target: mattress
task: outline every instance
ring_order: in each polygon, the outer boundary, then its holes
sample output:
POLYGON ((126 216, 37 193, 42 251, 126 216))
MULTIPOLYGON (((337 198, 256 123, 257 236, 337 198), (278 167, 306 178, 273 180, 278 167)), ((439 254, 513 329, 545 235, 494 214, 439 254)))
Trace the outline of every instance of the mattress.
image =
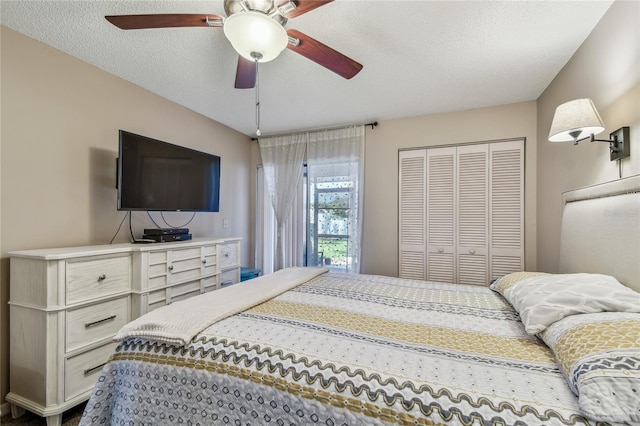
MULTIPOLYGON (((548 347, 539 339, 526 333, 517 313, 502 296, 485 287, 446 284, 368 275, 337 274, 326 272, 269 299, 207 324, 183 345, 170 340, 150 338, 146 333, 126 335, 104 368, 87 405, 80 424, 123 424, 152 425, 173 424, 302 425, 311 424, 334 425, 392 424, 413 425, 574 425, 599 424, 580 415, 577 401, 548 347)), ((173 312, 205 312, 200 296, 170 305, 173 312)), ((212 292, 224 306, 224 298, 234 298, 231 288, 212 292)), ((267 276, 244 282, 236 286, 269 285, 267 276)), ((210 312, 213 317, 220 317, 219 312, 210 312)))

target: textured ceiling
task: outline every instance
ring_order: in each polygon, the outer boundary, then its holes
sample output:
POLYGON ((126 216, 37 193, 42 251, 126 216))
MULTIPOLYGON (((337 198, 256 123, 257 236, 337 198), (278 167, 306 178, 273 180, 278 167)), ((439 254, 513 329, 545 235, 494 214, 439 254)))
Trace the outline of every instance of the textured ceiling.
MULTIPOLYGON (((610 6, 612 1, 398 1, 338 0, 288 21, 286 28, 295 28, 363 64, 363 70, 351 80, 346 80, 288 49, 273 61, 260 66, 261 127, 263 135, 505 104, 536 99, 575 52, 610 6)), ((0 23, 36 39, 248 135, 255 135, 255 89, 233 89, 237 57, 221 28, 181 28, 122 31, 104 20, 104 15, 161 13, 200 13, 224 15, 223 1, 161 1, 81 1, 1 0, 0 23)))

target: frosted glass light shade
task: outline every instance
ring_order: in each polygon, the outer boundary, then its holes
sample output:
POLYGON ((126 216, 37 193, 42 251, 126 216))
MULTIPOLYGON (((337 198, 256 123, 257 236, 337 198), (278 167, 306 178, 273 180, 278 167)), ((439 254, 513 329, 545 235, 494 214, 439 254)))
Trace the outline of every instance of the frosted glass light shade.
POLYGON ((592 134, 596 135, 602 132, 605 128, 601 118, 590 98, 587 98, 570 101, 562 104, 556 108, 549 134, 549 141, 554 142, 558 142, 575 141, 587 137, 592 134))
POLYGON ((282 25, 263 13, 251 11, 233 13, 224 23, 224 32, 234 48, 239 54, 249 60, 254 61, 255 57, 251 53, 258 53, 258 62, 267 62, 276 58, 288 44, 288 35, 282 25))

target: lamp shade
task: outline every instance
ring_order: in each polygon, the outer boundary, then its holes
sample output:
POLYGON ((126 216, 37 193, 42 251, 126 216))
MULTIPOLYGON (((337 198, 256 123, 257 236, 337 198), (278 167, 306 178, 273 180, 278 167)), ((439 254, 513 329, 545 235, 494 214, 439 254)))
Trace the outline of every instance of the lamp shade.
POLYGON ((561 104, 556 108, 549 134, 549 141, 554 142, 576 141, 592 134, 597 135, 605 129, 602 120, 590 98, 583 99, 578 99, 561 104))
POLYGON ((257 58, 259 62, 267 62, 276 58, 288 44, 288 36, 283 26, 264 13, 252 11, 246 11, 244 12, 238 12, 228 17, 224 24, 224 32, 234 48, 238 53, 247 59, 253 61, 257 58))

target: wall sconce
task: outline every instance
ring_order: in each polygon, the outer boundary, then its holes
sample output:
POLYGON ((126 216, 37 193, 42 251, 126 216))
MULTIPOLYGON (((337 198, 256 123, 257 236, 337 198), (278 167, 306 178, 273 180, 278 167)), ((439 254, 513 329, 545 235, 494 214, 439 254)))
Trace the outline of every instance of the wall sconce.
POLYGON ((572 100, 562 104, 556 108, 549 134, 549 141, 554 142, 562 142, 573 141, 575 145, 584 140, 588 139, 592 142, 608 142, 610 146, 610 161, 630 156, 630 144, 629 127, 623 127, 611 133, 609 140, 597 139, 594 136, 604 131, 605 126, 592 101, 588 98, 572 100))

